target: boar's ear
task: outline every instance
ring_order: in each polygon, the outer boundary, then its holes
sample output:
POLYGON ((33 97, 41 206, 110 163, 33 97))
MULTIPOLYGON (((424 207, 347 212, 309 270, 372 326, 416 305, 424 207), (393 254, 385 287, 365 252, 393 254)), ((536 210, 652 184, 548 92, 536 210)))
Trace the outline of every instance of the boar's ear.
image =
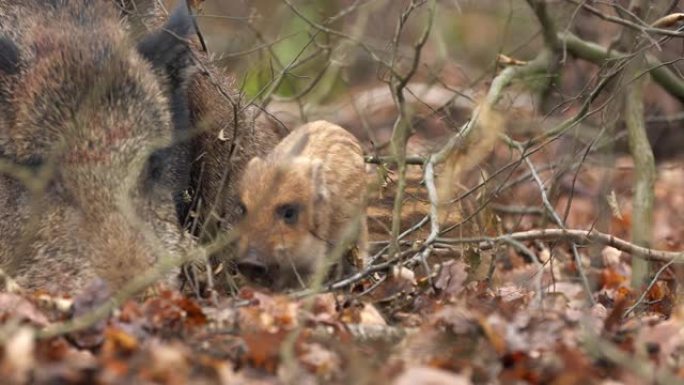
MULTIPOLYGON (((180 191, 184 190, 190 183, 190 157, 185 148, 184 142, 188 142, 191 123, 186 88, 196 67, 188 41, 195 32, 194 21, 187 4, 182 0, 171 15, 164 26, 142 38, 137 45, 138 52, 151 63, 157 73, 165 78, 164 84, 167 88, 174 131, 174 147, 157 150, 150 158, 150 171, 159 176, 158 180, 172 181, 172 185, 180 191)), ((185 207, 177 201, 178 215, 184 217, 185 207)))
POLYGON ((187 70, 192 64, 192 59, 191 50, 187 41, 195 31, 193 20, 188 7, 185 1, 181 1, 169 18, 165 25, 158 30, 151 33, 144 37, 138 44, 137 48, 140 54, 146 59, 151 62, 154 67, 163 71, 169 76, 173 86, 180 86, 187 77, 187 70))
POLYGON ((14 43, 14 42, 4 37, 0 37, 0 75, 9 75, 17 73, 19 70, 19 64, 20 56, 18 47, 14 43))

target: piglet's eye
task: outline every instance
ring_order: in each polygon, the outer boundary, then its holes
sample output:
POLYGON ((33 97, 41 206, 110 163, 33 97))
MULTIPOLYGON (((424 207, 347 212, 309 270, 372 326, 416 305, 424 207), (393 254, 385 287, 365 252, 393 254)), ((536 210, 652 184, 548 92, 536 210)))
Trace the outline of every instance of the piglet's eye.
POLYGON ((284 221, 286 224, 293 225, 297 223, 298 218, 300 210, 300 206, 296 204, 284 204, 276 207, 276 216, 284 221))

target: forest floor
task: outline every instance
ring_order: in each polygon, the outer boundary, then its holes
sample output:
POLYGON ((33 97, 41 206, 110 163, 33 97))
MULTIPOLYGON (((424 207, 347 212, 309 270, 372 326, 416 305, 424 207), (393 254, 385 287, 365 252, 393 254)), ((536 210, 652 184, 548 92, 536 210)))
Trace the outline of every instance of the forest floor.
MULTIPOLYGON (((495 107, 506 123, 495 132, 522 143, 571 118, 575 123, 531 149, 506 145, 506 139, 470 159, 446 190, 450 200, 439 212, 439 237, 431 239, 431 203, 421 163, 408 165, 406 194, 401 204, 401 258, 387 254, 399 173, 393 165, 369 164, 370 203, 368 218, 374 264, 336 290, 324 288, 308 295, 272 293, 256 287, 242 286, 234 297, 222 292, 205 299, 158 285, 142 299, 129 299, 111 312, 93 312, 111 294, 96 284, 75 297, 48 295, 42 292, 0 292, 0 384, 165 384, 247 384, 263 385, 356 384, 431 385, 505 384, 603 385, 684 384, 684 298, 679 284, 684 281, 684 268, 666 260, 684 260, 684 158, 682 150, 682 85, 675 96, 651 81, 644 93, 644 117, 657 163, 651 249, 654 255, 632 246, 634 163, 628 153, 622 110, 610 105, 622 87, 637 83, 627 74, 625 83, 603 83, 627 66, 611 57, 625 26, 636 26, 653 45, 646 50, 663 61, 652 68, 670 68, 681 85, 682 48, 680 27, 664 35, 631 13, 618 24, 595 17, 596 9, 610 11, 626 1, 440 1, 433 33, 420 57, 417 43, 428 15, 422 1, 301 1, 299 7, 333 5, 326 30, 298 19, 307 12, 293 12, 292 1, 222 1, 200 21, 208 43, 239 54, 277 49, 282 61, 244 56, 244 64, 251 76, 237 82, 257 101, 269 99, 268 112, 292 127, 304 120, 326 119, 350 129, 374 156, 372 147, 388 142, 397 118, 398 97, 389 91, 417 58, 414 74, 406 77, 405 104, 417 133, 409 141, 408 155, 424 156, 438 149, 465 123, 508 68, 526 68, 535 62, 547 36, 528 4, 545 4, 558 21, 558 37, 569 31, 606 50, 606 59, 578 56, 566 39, 552 45, 562 45, 558 73, 528 74, 497 91, 495 107), (652 263, 648 282, 632 284, 632 263, 635 258, 660 259, 652 263), (226 47, 240 41, 238 27, 255 20, 266 36, 249 29, 244 47, 226 47), (274 80, 285 82, 287 93, 264 96, 261 89, 275 91, 274 80), (351 51, 344 36, 357 36, 357 28, 362 49, 351 51), (501 52, 524 61, 502 61, 501 52), (395 67, 384 68, 376 58, 392 62, 395 67), (548 89, 535 83, 558 80, 548 89), (399 21, 417 9, 407 25, 399 21), (314 89, 313 96, 292 101, 314 89), (323 88, 312 87, 322 78, 323 88)), ((445 170, 437 167, 437 183, 445 170)))
MULTIPOLYGON (((542 209, 538 186, 522 170, 510 176, 507 188, 497 192, 496 199, 482 206, 486 194, 481 191, 454 202, 452 224, 470 216, 474 219, 456 227, 435 244, 427 263, 410 268, 396 264, 386 275, 383 270, 354 282, 351 288, 296 299, 289 295, 268 293, 257 288, 243 287, 235 299, 222 294, 212 300, 195 298, 164 287, 143 301, 130 300, 107 318, 75 333, 35 338, 32 330, 57 325, 98 297, 97 288, 76 298, 54 298, 42 293, 0 294, 0 340, 5 342, 0 354, 0 377, 3 384, 370 384, 605 384, 684 383, 684 307, 676 295, 682 271, 660 263, 657 279, 637 290, 630 289, 631 256, 615 248, 596 244, 578 246, 579 266, 568 240, 521 240, 528 254, 507 245, 486 248, 486 242, 464 244, 448 240, 477 236, 497 236, 553 227, 542 209)), ((625 239, 630 235, 631 164, 628 157, 618 157, 613 168, 587 163, 579 173, 566 176, 557 192, 558 212, 564 213, 568 229, 599 229, 625 239), (603 198, 610 213, 608 223, 593 223, 603 198), (600 192, 601 179, 614 188, 600 192)), ((657 166, 654 249, 681 250, 684 239, 684 162, 671 160, 657 166)), ((387 244, 396 174, 389 172, 383 189, 375 191, 368 211, 374 251, 387 244)), ((404 230, 412 227, 427 215, 430 205, 422 182, 421 166, 410 166, 402 220, 404 230)), ((429 233, 428 222, 403 239, 416 250, 429 233)), ((487 161, 493 165, 505 161, 507 149, 498 147, 487 161)), ((465 177, 474 185, 484 177, 481 169, 465 177)), ((369 172, 369 181, 377 181, 377 172, 369 172)), ((534 161, 544 162, 544 154, 536 154, 534 161)), ((545 180, 553 175, 540 173, 545 180)))

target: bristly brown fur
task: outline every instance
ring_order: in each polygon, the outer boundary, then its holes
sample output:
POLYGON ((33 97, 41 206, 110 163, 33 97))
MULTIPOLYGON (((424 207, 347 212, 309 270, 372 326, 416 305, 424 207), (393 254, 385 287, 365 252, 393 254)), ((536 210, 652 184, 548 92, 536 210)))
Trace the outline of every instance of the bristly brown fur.
POLYGON ((279 135, 271 126, 255 119, 256 107, 243 105, 241 96, 234 91, 233 78, 217 69, 208 66, 209 73, 199 73, 193 78, 188 91, 188 99, 192 128, 198 131, 197 136, 192 142, 193 149, 192 186, 196 193, 200 227, 196 231, 204 241, 213 240, 219 232, 230 230, 238 217, 237 184, 247 163, 252 157, 265 155, 278 143, 279 135), (234 106, 221 92, 229 92, 234 106))
MULTIPOLYGON (((184 226, 205 244, 215 242, 220 235, 231 231, 238 217, 237 184, 248 161, 253 157, 266 155, 283 136, 276 128, 276 124, 263 115, 259 119, 257 107, 245 104, 242 96, 236 89, 233 75, 214 66, 209 55, 203 51, 193 35, 192 53, 200 68, 188 79, 188 86, 181 98, 188 107, 187 128, 180 136, 184 137, 176 147, 176 152, 186 158, 190 177, 186 187, 187 192, 179 196, 179 215, 184 226)), ((162 8, 156 3, 148 14, 152 17, 141 21, 150 29, 156 29, 166 18, 162 8)), ((229 262, 233 253, 232 247, 228 245, 211 257, 215 265, 229 262)), ((230 280, 223 275, 215 279, 220 291, 226 289, 230 280)))
POLYGON ((37 190, 9 173, 0 175, 0 266, 24 287, 60 292, 76 291, 96 277, 104 278, 113 288, 120 287, 163 257, 180 255, 186 247, 175 214, 172 182, 167 165, 174 163, 173 159, 151 161, 151 156, 172 142, 173 133, 165 63, 151 63, 155 57, 155 41, 147 41, 149 49, 139 53, 123 31, 118 14, 111 3, 96 0, 12 1, 0 0, 0 39, 16 48, 16 72, 0 71, 0 157, 23 167, 30 167, 42 174, 44 187, 37 190))
MULTIPOLYGON (((200 72, 194 76, 189 86, 187 99, 189 108, 193 139, 189 141, 190 167, 190 183, 189 187, 191 202, 183 212, 185 226, 204 244, 223 242, 219 237, 230 233, 239 217, 237 184, 248 162, 252 157, 266 155, 276 144, 280 137, 274 128, 266 122, 255 120, 256 107, 241 105, 242 97, 235 90, 232 76, 206 64, 206 72, 200 72), (233 103, 222 92, 228 92, 233 103)), ((233 247, 229 243, 211 257, 213 267, 232 263, 234 252, 233 247)), ((223 292, 229 291, 232 284, 228 269, 217 269, 221 273, 213 279, 217 289, 223 292)), ((198 53, 199 60, 207 64, 206 55, 198 53)))
POLYGON ((345 240, 354 228, 355 219, 359 219, 356 230, 356 247, 363 260, 367 254, 367 227, 365 213, 366 175, 362 149, 357 139, 343 128, 326 121, 316 121, 297 128, 280 143, 275 148, 265 159, 255 158, 250 161, 245 171, 239 188, 243 217, 238 227, 238 246, 237 265, 239 270, 256 282, 277 289, 300 287, 307 284, 310 277, 321 265, 337 245, 345 240))

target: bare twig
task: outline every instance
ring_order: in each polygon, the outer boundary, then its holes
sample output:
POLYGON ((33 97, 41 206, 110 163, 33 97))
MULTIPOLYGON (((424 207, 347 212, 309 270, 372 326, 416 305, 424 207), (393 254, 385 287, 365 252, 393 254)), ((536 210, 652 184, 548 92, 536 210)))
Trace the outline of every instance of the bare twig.
MULTIPOLYGON (((366 163, 373 164, 389 164, 398 162, 397 158, 393 156, 383 156, 369 155, 365 157, 366 163)), ((424 165, 426 160, 425 158, 417 155, 413 155, 409 156, 405 156, 404 160, 407 165, 424 165)))
MULTIPOLYGON (((595 230, 551 229, 541 229, 512 233, 504 236, 521 241, 530 241, 535 240, 576 242, 579 246, 594 243, 613 247, 617 249, 630 254, 634 257, 652 261, 680 263, 684 263, 684 251, 675 252, 658 250, 640 246, 609 234, 599 232, 595 230)), ((502 242, 500 237, 444 238, 440 238, 436 239, 440 242, 455 244, 476 243, 480 249, 490 249, 495 244, 502 242)))
POLYGON ((661 274, 674 263, 674 261, 670 261, 665 264, 659 269, 651 280, 649 285, 645 288, 640 296, 634 304, 625 310, 623 317, 624 318, 628 317, 628 315, 640 306, 643 302, 646 296, 657 282, 661 274))
MULTIPOLYGON (((560 33, 559 38, 571 54, 579 58, 590 61, 596 64, 601 65, 610 60, 620 59, 625 57, 624 53, 614 50, 609 50, 595 43, 585 41, 570 33, 560 33)), ((651 55, 645 54, 648 70, 652 76, 654 81, 679 100, 684 102, 684 81, 669 69, 662 65, 664 64, 651 55)))
MULTIPOLYGON (((406 170, 406 145, 409 135, 413 131, 411 118, 406 108, 404 90, 410 80, 416 73, 423 48, 427 42, 433 23, 436 4, 433 0, 428 9, 428 20, 424 29, 414 46, 414 53, 410 68, 405 75, 397 74, 394 70, 390 83, 394 100, 399 112, 394 125, 390 142, 394 156, 397 160, 397 167, 398 179, 394 202, 391 228, 390 251, 392 255, 399 252, 398 238, 401 231, 401 212, 406 184, 405 174, 406 170)), ((407 8, 401 15, 393 39, 393 53, 391 62, 392 68, 396 63, 400 38, 406 22, 410 14, 423 3, 418 1, 412 1, 407 8)))
MULTIPOLYGON (((534 180, 538 186, 542 200, 544 206, 556 224, 558 226, 562 229, 566 229, 564 222, 558 214, 548 198, 544 184, 531 161, 529 157, 524 157, 524 159, 529 168, 534 180)), ((575 244, 573 243, 571 247, 579 275, 584 287, 586 296, 593 305, 595 302, 592 295, 592 291, 588 281, 588 279, 583 269, 579 253, 575 244)), ((518 144, 518 148, 521 154, 524 155, 524 148, 518 144)))
POLYGON ((431 287, 434 287, 431 276, 429 267, 426 260, 432 250, 431 247, 432 243, 437 239, 440 229, 438 211, 438 196, 434 178, 434 162, 428 162, 425 167, 425 183, 430 203, 430 232, 425 242, 426 246, 423 251, 419 253, 419 257, 427 275, 431 287))
MULTIPOLYGON (((401 241, 409 235, 423 227, 430 219, 429 215, 424 217, 419 221, 401 234, 400 233, 399 240, 401 241)), ((384 244, 386 245, 382 248, 374 255, 369 259, 369 265, 373 265, 380 258, 386 253, 389 248, 389 241, 385 241, 379 244, 384 244)))
MULTIPOLYGON (((579 6, 594 15, 602 19, 631 29, 641 33, 649 33, 672 37, 684 37, 684 32, 679 31, 675 31, 659 28, 661 26, 671 25, 664 22, 668 19, 661 21, 659 20, 650 25, 643 22, 639 23, 630 21, 617 16, 609 15, 592 6, 585 1, 577 0, 566 0, 579 6)), ((677 17, 675 16, 669 15, 672 17, 677 17)))
MULTIPOLYGON (((613 247, 617 249, 630 254, 634 257, 654 261, 677 263, 684 263, 684 251, 679 252, 663 251, 642 247, 611 235, 592 230, 556 229, 540 229, 506 234, 495 237, 483 237, 449 238, 437 237, 434 242, 453 245, 462 244, 476 244, 480 250, 488 250, 503 242, 509 244, 523 251, 526 249, 520 249, 521 242, 538 241, 563 241, 583 245, 595 243, 613 247)), ((324 286, 317 290, 308 289, 294 293, 293 298, 303 298, 320 292, 340 290, 363 280, 377 272, 386 272, 401 263, 405 266, 412 266, 420 262, 420 254, 416 254, 414 250, 406 250, 382 263, 371 265, 364 269, 349 276, 324 286), (413 258, 403 261, 403 256, 414 254, 413 258)), ((537 258, 532 254, 529 258, 537 258)))

